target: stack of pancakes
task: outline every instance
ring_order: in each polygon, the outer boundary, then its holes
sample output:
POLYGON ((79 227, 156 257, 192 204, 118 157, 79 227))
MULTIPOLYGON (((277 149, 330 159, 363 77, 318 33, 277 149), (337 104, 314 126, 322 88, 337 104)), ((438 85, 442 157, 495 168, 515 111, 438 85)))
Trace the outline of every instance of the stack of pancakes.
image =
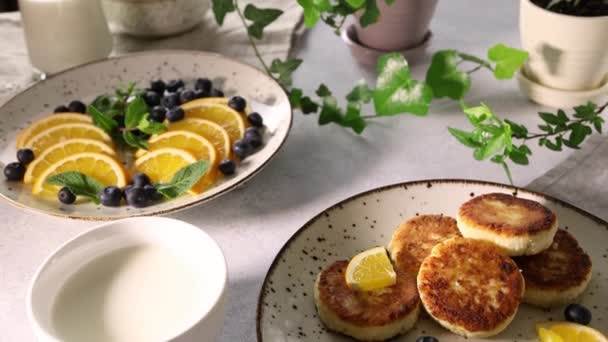
POLYGON ((407 331, 413 327, 418 317, 421 304, 431 317, 450 331, 466 337, 488 337, 499 333, 509 325, 522 302, 542 307, 548 307, 570 303, 583 293, 591 278, 591 260, 571 234, 558 228, 557 218, 553 212, 539 203, 505 194, 494 193, 476 197, 463 204, 459 210, 457 220, 443 215, 427 215, 417 216, 401 224, 394 233, 388 247, 397 275, 397 284, 384 289, 370 292, 355 291, 347 286, 343 276, 349 261, 338 261, 319 273, 315 286, 315 300, 320 318, 329 329, 366 341, 382 341, 407 331))

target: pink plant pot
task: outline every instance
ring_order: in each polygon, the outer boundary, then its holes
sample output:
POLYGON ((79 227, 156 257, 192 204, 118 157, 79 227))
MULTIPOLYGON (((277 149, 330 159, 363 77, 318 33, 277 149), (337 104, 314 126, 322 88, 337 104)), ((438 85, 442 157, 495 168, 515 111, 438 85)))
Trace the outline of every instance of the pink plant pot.
MULTIPOLYGON (((387 5, 385 0, 377 0, 377 5, 380 12, 380 18, 377 22, 364 28, 360 25, 359 20, 356 21, 356 29, 358 40, 364 45, 371 48, 387 51, 394 51, 403 50, 420 44, 424 41, 429 29, 429 25, 434 13, 438 0, 395 0, 391 5, 387 5)), ((357 16, 359 19, 362 13, 358 13, 357 16)))

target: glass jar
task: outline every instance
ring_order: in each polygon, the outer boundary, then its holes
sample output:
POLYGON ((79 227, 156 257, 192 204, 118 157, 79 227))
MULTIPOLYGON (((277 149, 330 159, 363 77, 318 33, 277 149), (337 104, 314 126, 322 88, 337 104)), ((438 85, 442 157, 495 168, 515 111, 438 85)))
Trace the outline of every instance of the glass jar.
POLYGON ((53 74, 71 67, 106 57, 112 52, 112 38, 99 0, 20 0, 19 4, 21 12, 28 51, 32 65, 44 74, 53 74))

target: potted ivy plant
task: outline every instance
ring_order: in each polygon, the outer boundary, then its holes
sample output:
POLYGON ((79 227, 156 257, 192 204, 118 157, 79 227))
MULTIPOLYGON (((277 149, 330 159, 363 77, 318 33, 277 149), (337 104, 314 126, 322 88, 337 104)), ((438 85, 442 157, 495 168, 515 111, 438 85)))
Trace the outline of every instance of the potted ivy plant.
POLYGON ((520 82, 523 91, 534 100, 541 103, 554 106, 566 105, 570 102, 582 103, 608 93, 608 2, 601 0, 520 0, 520 30, 522 47, 530 54, 529 59, 523 67, 520 82))

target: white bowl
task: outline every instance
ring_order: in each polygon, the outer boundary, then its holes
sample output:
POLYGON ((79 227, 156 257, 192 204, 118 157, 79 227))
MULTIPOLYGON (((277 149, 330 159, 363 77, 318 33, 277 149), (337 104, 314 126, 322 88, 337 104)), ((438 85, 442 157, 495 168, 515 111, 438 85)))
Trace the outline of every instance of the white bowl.
POLYGON ((111 28, 113 32, 122 33, 143 37, 160 37, 174 35, 191 30, 203 21, 205 13, 210 8, 210 0, 103 0, 104 10, 111 28))
MULTIPOLYGON (((103 256, 123 248, 142 245, 159 247, 173 255, 198 279, 205 280, 200 284, 200 299, 192 301, 192 306, 189 310, 188 318, 173 325, 180 327, 165 333, 169 336, 159 336, 157 340, 168 340, 176 342, 193 342, 214 341, 219 334, 223 325, 224 310, 227 282, 227 269, 223 253, 215 241, 199 228, 177 220, 165 218, 142 217, 121 220, 99 226, 78 236, 64 244, 49 256, 37 271, 33 279, 27 295, 27 307, 28 317, 38 341, 57 342, 62 339, 54 322, 53 311, 56 300, 64 286, 82 267, 103 256)), ((171 299, 176 293, 166 293, 171 299)))

